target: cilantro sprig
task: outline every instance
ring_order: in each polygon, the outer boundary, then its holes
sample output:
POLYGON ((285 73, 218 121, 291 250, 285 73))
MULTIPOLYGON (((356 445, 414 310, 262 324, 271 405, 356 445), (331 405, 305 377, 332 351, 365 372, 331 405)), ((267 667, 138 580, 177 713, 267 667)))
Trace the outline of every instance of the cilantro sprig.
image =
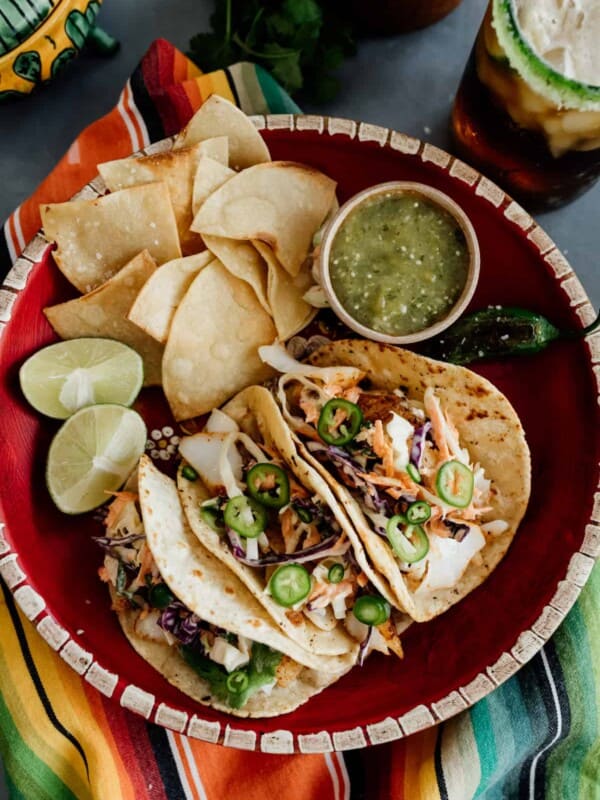
POLYGON ((250 60, 266 68, 291 95, 299 92, 316 102, 327 102, 339 91, 339 82, 333 73, 345 59, 356 52, 355 36, 352 23, 348 21, 347 4, 340 0, 225 0, 215 0, 215 10, 210 19, 212 31, 194 36, 190 43, 190 57, 205 71, 224 68, 237 61, 250 60))

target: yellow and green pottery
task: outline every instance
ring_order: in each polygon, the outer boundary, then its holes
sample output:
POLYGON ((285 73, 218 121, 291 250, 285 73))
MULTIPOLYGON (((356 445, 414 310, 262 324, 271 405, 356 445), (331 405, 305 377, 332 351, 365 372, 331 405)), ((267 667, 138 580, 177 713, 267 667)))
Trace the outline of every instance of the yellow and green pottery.
POLYGON ((99 50, 112 51, 119 45, 94 26, 102 0, 0 0, 0 100, 25 95, 55 77, 79 52, 87 41, 93 41, 99 50))

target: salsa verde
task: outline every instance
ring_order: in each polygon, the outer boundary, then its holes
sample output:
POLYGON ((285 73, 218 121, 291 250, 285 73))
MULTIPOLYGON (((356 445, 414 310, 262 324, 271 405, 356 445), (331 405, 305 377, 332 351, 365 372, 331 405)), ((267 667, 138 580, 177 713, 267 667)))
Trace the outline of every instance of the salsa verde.
POLYGON ((446 316, 463 291, 468 274, 470 255, 463 231, 451 214, 426 198, 411 192, 398 193, 388 192, 363 202, 344 220, 334 238, 330 255, 329 272, 334 292, 348 314, 362 324, 381 333, 400 336, 423 330, 446 316))

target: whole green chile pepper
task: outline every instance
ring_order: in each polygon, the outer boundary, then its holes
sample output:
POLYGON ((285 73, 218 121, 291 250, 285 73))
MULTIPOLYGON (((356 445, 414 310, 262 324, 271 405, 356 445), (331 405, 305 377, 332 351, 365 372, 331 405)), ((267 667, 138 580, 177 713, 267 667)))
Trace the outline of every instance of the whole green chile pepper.
POLYGON ((551 342, 558 339, 571 339, 582 338, 600 326, 600 316, 590 325, 582 329, 570 331, 560 331, 542 315, 517 307, 490 307, 463 317, 436 338, 427 343, 424 349, 424 355, 457 364, 465 364, 482 359, 536 353, 542 350, 551 342))

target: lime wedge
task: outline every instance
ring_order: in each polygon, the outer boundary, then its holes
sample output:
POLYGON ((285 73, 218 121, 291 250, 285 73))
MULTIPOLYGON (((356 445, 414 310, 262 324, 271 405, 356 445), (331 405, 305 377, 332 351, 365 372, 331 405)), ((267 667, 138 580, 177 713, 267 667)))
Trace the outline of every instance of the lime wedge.
POLYGON ((65 422, 56 434, 49 448, 46 476, 47 486, 52 498, 59 509, 68 514, 78 514, 94 509, 109 499, 107 493, 117 490, 126 480, 136 465, 145 448, 147 433, 145 423, 137 412, 120 405, 106 404, 87 407, 78 411, 65 422))
POLYGON ((132 404, 140 390, 143 380, 143 363, 141 357, 132 349, 123 343, 108 339, 96 338, 79 338, 53 344, 35 353, 22 365, 19 375, 22 391, 29 403, 38 411, 53 418, 66 419, 78 409, 98 403, 116 403, 127 406, 132 404))

